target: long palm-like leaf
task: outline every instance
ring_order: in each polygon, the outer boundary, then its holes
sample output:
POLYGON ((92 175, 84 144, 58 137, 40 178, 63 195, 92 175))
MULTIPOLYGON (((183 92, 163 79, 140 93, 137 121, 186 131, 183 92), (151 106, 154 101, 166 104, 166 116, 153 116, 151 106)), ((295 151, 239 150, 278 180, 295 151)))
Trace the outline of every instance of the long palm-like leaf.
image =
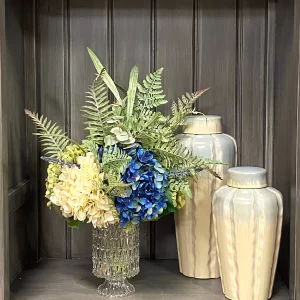
POLYGON ((62 153, 71 140, 67 137, 63 130, 58 127, 55 122, 54 124, 45 117, 43 115, 39 117, 38 113, 32 112, 26 109, 25 108, 25 113, 31 118, 33 122, 36 126, 38 133, 35 133, 35 135, 38 135, 41 141, 43 147, 43 151, 45 151, 47 155, 54 158, 58 158, 60 153, 62 153))
POLYGON ((115 97, 118 103, 120 103, 122 102, 117 88, 114 82, 108 73, 105 69, 100 61, 93 51, 89 48, 88 47, 88 52, 91 58, 96 69, 98 74, 101 74, 103 80, 107 86, 111 91, 115 97))

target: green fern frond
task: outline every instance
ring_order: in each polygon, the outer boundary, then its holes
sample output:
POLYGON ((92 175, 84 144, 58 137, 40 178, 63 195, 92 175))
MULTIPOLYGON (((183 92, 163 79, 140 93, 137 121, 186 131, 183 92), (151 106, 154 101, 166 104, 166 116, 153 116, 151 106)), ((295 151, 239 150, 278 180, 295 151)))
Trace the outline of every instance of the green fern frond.
POLYGON ((89 91, 87 95, 86 105, 81 108, 81 112, 84 114, 82 115, 88 119, 85 123, 87 126, 84 130, 89 130, 90 134, 86 138, 93 141, 96 143, 103 143, 105 137, 108 133, 111 127, 107 122, 113 119, 114 115, 112 110, 112 106, 109 101, 107 95, 107 91, 104 83, 100 75, 98 75, 91 85, 89 91))
POLYGON ((125 183, 122 181, 120 173, 116 173, 111 171, 112 172, 107 173, 106 175, 108 183, 107 187, 105 191, 108 194, 112 197, 115 196, 123 196, 128 187, 129 187, 133 184, 129 183, 130 184, 125 183))
POLYGON ((161 68, 156 71, 155 72, 148 75, 147 75, 145 80, 143 80, 143 86, 139 84, 138 87, 139 92, 137 94, 137 99, 142 103, 135 108, 143 113, 146 109, 150 109, 155 108, 159 106, 168 102, 165 98, 165 96, 162 87, 162 82, 161 75, 163 71, 163 68, 161 68))
POLYGON ((102 159, 102 166, 104 173, 108 173, 112 171, 118 173, 122 173, 126 168, 131 160, 131 157, 126 154, 127 153, 117 147, 110 147, 105 151, 104 151, 102 159))
POLYGON ((98 157, 98 151, 99 147, 94 141, 88 140, 83 140, 82 143, 86 148, 87 150, 87 152, 89 152, 93 153, 95 157, 98 157))
POLYGON ((43 115, 39 117, 38 113, 32 112, 26 109, 25 110, 25 114, 31 118, 37 129, 38 133, 34 133, 40 138, 43 149, 47 156, 55 158, 58 158, 60 155, 70 143, 72 140, 67 137, 63 130, 58 127, 55 122, 53 125, 52 122, 45 117, 43 115))
POLYGON ((191 94, 187 93, 184 96, 183 94, 181 99, 178 99, 177 103, 175 102, 172 103, 171 110, 173 117, 169 120, 168 124, 172 130, 176 130, 178 126, 183 125, 185 117, 193 112, 193 106, 196 101, 202 94, 206 92, 210 88, 206 88, 208 89, 201 90, 191 94))
POLYGON ((134 116, 132 121, 134 125, 133 127, 133 131, 134 135, 138 135, 138 134, 146 131, 150 132, 157 131, 154 129, 159 128, 159 126, 166 123, 166 120, 164 116, 159 112, 154 112, 150 110, 148 110, 139 116, 135 118, 134 119, 134 116))
POLYGON ((186 148, 174 141, 175 142, 170 142, 166 143, 158 142, 152 144, 148 149, 155 153, 162 163, 165 168, 170 169, 174 168, 179 169, 186 169, 191 170, 192 174, 197 172, 193 172, 193 170, 202 169, 207 171, 215 176, 220 178, 218 174, 213 170, 211 166, 215 164, 222 164, 221 162, 213 161, 209 159, 204 158, 200 156, 195 156, 186 148))

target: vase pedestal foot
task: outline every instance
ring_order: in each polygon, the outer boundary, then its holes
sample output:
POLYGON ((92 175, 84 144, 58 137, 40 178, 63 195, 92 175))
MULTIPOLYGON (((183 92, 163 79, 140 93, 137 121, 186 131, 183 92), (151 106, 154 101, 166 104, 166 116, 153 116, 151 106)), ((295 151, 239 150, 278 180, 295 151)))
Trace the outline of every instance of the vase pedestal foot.
POLYGON ((135 292, 135 290, 134 286, 127 281, 127 279, 123 279, 125 280, 105 280, 103 284, 101 284, 98 288, 98 292, 101 297, 104 298, 108 299, 113 298, 122 298, 127 297, 131 295, 135 292))

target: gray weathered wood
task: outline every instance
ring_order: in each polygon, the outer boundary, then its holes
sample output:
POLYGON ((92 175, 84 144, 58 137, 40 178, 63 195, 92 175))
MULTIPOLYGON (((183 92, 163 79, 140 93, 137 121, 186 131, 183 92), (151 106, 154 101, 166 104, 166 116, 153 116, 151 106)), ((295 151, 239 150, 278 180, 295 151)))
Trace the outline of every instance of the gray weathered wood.
MULTIPOLYGON (((139 66, 139 81, 142 82, 146 74, 150 73, 150 61, 151 55, 150 34, 151 26, 150 28, 151 13, 149 0, 134 0, 127 2, 120 0, 115 0, 113 10, 113 25, 114 31, 113 38, 113 55, 115 80, 122 85, 127 88, 131 68, 136 64, 139 66)), ((146 258, 150 258, 150 224, 147 222, 140 225, 140 245, 141 257, 146 258)))
POLYGON ((8 179, 7 175, 8 169, 8 154, 7 143, 8 139, 7 134, 7 104, 5 92, 6 82, 5 84, 6 72, 5 71, 6 53, 5 18, 5 0, 0 0, 0 138, 1 142, 0 153, 0 300, 9 300, 9 228, 8 205, 8 179))
POLYGON ((266 120, 265 125, 265 167, 268 173, 268 183, 271 187, 273 183, 273 163, 274 157, 273 153, 274 141, 274 106, 275 72, 275 52, 276 19, 276 4, 274 0, 269 0, 267 10, 267 33, 266 40, 266 68, 265 70, 266 74, 265 85, 266 83, 265 91, 266 105, 265 116, 266 120))
POLYGON ((26 260, 27 247, 28 245, 26 235, 26 224, 27 220, 25 207, 23 206, 10 215, 9 227, 10 233, 9 237, 10 257, 10 281, 12 282, 23 268, 26 260))
MULTIPOLYGON (((81 115, 80 108, 84 104, 85 98, 85 93, 94 78, 95 70, 87 51, 87 47, 91 48, 97 55, 106 68, 108 68, 108 26, 108 6, 107 1, 88 0, 83 3, 81 0, 71 0, 70 3, 70 100, 71 98, 70 110, 71 134, 72 138, 78 141, 82 140, 87 133, 83 131, 84 125, 84 119, 81 115)), ((92 242, 92 228, 91 224, 82 224, 79 230, 76 229, 72 230, 71 247, 71 253, 72 257, 91 257, 92 252, 91 248, 92 242)))
MULTIPOLYGON (((76 300, 86 299, 91 300, 97 298, 97 287, 103 281, 92 275, 91 270, 92 266, 90 261, 80 260, 43 260, 39 266, 35 269, 28 270, 20 275, 21 279, 16 281, 12 286, 12 299, 15 300, 50 300, 54 299, 67 300, 71 299, 76 300)), ((178 266, 178 262, 174 260, 149 261, 141 260, 141 273, 129 280, 136 287, 136 293, 129 299, 136 300, 151 300, 153 299, 162 300, 224 300, 220 280, 199 280, 186 277, 179 273, 178 266)), ((287 288, 279 281, 277 281, 272 299, 277 300, 289 300, 287 288)))
MULTIPOLYGON (((20 183, 14 188, 10 189, 8 194, 9 198, 9 215, 11 215, 24 205, 28 200, 29 193, 29 180, 25 180, 20 183)), ((15 234, 15 232, 10 232, 11 235, 15 234)))
POLYGON ((8 154, 9 164, 8 174, 9 178, 9 188, 12 188, 19 184, 25 177, 26 158, 25 141, 26 136, 24 131, 25 127, 24 100, 24 52, 22 14, 22 1, 19 0, 6 1, 6 21, 7 61, 6 84, 7 94, 9 98, 9 104, 10 108, 8 112, 8 144, 9 156, 8 154))
POLYGON ((282 192, 284 201, 283 229, 282 231, 281 248, 278 267, 279 272, 286 283, 289 281, 289 260, 291 260, 291 280, 290 285, 292 291, 295 285, 296 259, 297 252, 292 248, 290 249, 290 238, 295 241, 295 236, 299 227, 295 227, 295 223, 290 225, 290 220, 296 221, 296 204, 298 201, 296 198, 295 173, 296 159, 295 155, 296 145, 295 133, 296 127, 296 80, 296 67, 297 63, 293 55, 294 39, 294 21, 293 17, 294 1, 279 1, 277 6, 276 29, 276 56, 275 79, 275 97, 274 118, 275 122, 274 127, 274 171, 273 176, 274 178, 273 185, 282 192), (295 257, 290 257, 290 250, 292 254, 295 257), (290 235, 290 228, 292 231, 290 235))
POLYGON ((224 9, 220 9, 220 0, 206 1, 197 1, 196 27, 195 46, 195 65, 196 69, 195 78, 195 90, 211 87, 211 89, 207 92, 197 101, 196 106, 197 110, 207 114, 222 115, 223 131, 236 137, 236 105, 235 101, 236 81, 236 44, 237 40, 236 29, 236 0, 231 0, 221 1, 224 9))
POLYGON ((300 115, 300 67, 299 69, 300 61, 300 46, 299 42, 300 38, 300 0, 294 0, 294 26, 295 30, 294 35, 295 42, 294 46, 295 60, 294 68, 296 65, 296 72, 295 76, 296 98, 295 96, 297 119, 295 133, 296 142, 295 155, 295 161, 292 161, 292 168, 294 167, 295 184, 294 193, 292 193, 291 210, 290 228, 293 236, 290 241, 291 248, 290 255, 290 268, 289 272, 290 284, 290 294, 294 300, 300 300, 300 234, 299 230, 300 224, 300 201, 299 203, 300 195, 300 121, 299 123, 300 115))
POLYGON ((281 246, 278 269, 285 282, 289 282, 291 299, 300 300, 300 235, 299 231, 300 221, 300 205, 299 201, 300 193, 299 187, 300 187, 299 177, 300 173, 299 158, 300 153, 299 148, 300 135, 299 120, 300 112, 299 85, 300 79, 299 64, 300 50, 299 46, 300 28, 300 0, 293 0, 281 1, 277 1, 276 32, 276 54, 275 77, 275 104, 274 147, 274 186, 278 188, 283 194, 284 202, 284 215, 281 246))
POLYGON ((239 70, 240 74, 238 74, 240 81, 238 82, 240 91, 239 108, 238 113, 240 113, 238 125, 240 132, 238 143, 241 157, 240 164, 245 165, 264 166, 264 131, 265 89, 265 25, 266 21, 265 16, 265 9, 260 0, 241 0, 239 14, 239 39, 240 39, 238 52, 239 56, 239 70))
MULTIPOLYGON (((26 173, 29 178, 30 189, 29 192, 27 209, 28 213, 27 222, 27 231, 28 249, 27 260, 33 262, 37 262, 39 258, 39 241, 38 237, 39 215, 38 209, 39 205, 39 199, 38 195, 39 187, 39 168, 38 141, 36 137, 32 134, 35 130, 34 125, 29 118, 26 118, 26 152, 27 156, 26 173)), ((36 37, 35 33, 36 29, 36 0, 26 0, 24 3, 24 66, 25 96, 25 107, 31 110, 37 111, 38 107, 37 98, 37 89, 36 82, 37 78, 36 69, 36 37)))
MULTIPOLYGON (((44 1, 39 1, 38 8, 38 31, 39 59, 38 64, 39 68, 38 93, 40 111, 50 119, 58 124, 63 128, 65 128, 66 109, 64 100, 65 96, 64 75, 64 42, 63 2, 60 0, 48 0, 44 1)), ((44 180, 46 175, 46 168, 47 164, 43 162, 41 166, 40 206, 41 230, 40 238, 41 244, 41 257, 66 257, 66 237, 65 222, 63 218, 57 215, 54 211, 50 211, 46 206, 47 200, 44 198, 45 188, 44 180)))
POLYGON ((8 172, 9 192, 8 190, 9 209, 5 212, 10 215, 10 234, 9 238, 10 264, 10 278, 11 280, 21 271, 25 264, 26 260, 25 217, 26 211, 24 205, 27 199, 28 183, 26 176, 26 131, 24 110, 25 106, 24 95, 25 90, 24 75, 24 39, 23 16, 23 1, 19 0, 6 1, 6 11, 5 15, 6 29, 6 90, 5 92, 7 105, 9 105, 8 116, 8 172))
MULTIPOLYGON (((193 37, 194 33, 193 22, 193 0, 186 1, 176 0, 172 1, 166 0, 157 1, 157 29, 156 68, 165 67, 163 82, 169 104, 160 109, 165 113, 171 113, 170 109, 172 102, 186 92, 191 92, 193 88, 193 37)), ((173 214, 164 218, 156 223, 156 237, 155 242, 156 254, 156 258, 177 258, 177 253, 175 233, 173 214)))

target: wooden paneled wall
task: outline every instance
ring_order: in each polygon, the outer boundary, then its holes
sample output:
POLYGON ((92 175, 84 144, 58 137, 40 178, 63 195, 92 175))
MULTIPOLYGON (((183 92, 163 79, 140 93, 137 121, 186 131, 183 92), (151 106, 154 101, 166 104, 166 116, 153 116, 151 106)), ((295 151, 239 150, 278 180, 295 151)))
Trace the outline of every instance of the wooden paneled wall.
POLYGON ((4 99, 7 111, 5 112, 7 131, 7 141, 1 140, 1 148, 8 150, 8 164, 5 165, 5 175, 7 179, 7 187, 1 187, 1 190, 8 192, 8 209, 6 212, 9 216, 9 252, 10 274, 10 280, 13 281, 25 265, 29 248, 26 224, 30 218, 25 216, 29 214, 33 215, 34 211, 28 209, 30 194, 30 182, 28 178, 27 167, 27 160, 28 156, 27 147, 27 141, 26 130, 26 122, 24 112, 25 105, 24 52, 23 0, 7 0, 5 3, 5 44, 6 48, 5 65, 5 82, 4 99))
POLYGON ((279 267, 280 273, 286 283, 289 281, 290 295, 291 299, 296 300, 300 299, 300 217, 300 201, 300 133, 300 71, 299 67, 300 59, 300 0, 280 0, 277 2, 276 15, 275 80, 274 131, 274 185, 282 192, 284 199, 284 209, 283 230, 279 263, 279 267))
POLYGON ((0 0, 0 136, 1 142, 5 145, 0 148, 0 299, 7 299, 10 293, 9 270, 9 262, 7 258, 9 253, 9 218, 7 212, 9 208, 8 197, 8 180, 7 175, 8 147, 4 146, 7 144, 7 101, 5 101, 5 80, 4 80, 6 72, 5 66, 6 56, 6 45, 5 22, 5 0, 0 0))
MULTIPOLYGON (((85 47, 90 47, 95 51, 114 78, 120 83, 127 86, 129 70, 136 63, 140 66, 141 77, 161 66, 165 67, 164 78, 165 92, 170 102, 186 91, 190 92, 207 87, 212 87, 197 103, 197 109, 207 114, 217 114, 223 117, 224 131, 234 136, 237 140, 239 147, 239 164, 265 167, 270 171, 269 180, 272 185, 273 155, 274 65, 275 25, 275 3, 271 0, 145 0, 37 0, 36 13, 36 37, 37 95, 39 111, 63 126, 73 139, 80 141, 84 136, 79 108, 84 102, 85 92, 94 75, 94 70, 85 47)), ((91 227, 85 225, 79 230, 72 230, 66 227, 64 220, 48 209, 43 197, 44 191, 45 165, 42 164, 40 186, 40 236, 42 257, 55 257, 78 258, 91 256, 91 227)), ((141 247, 142 257, 154 257, 160 259, 171 259, 177 256, 173 217, 169 216, 154 224, 143 224, 141 231, 141 247)), ((163 107, 164 112, 170 112, 170 105, 163 107)), ((290 217, 286 211, 286 221, 290 217)))

